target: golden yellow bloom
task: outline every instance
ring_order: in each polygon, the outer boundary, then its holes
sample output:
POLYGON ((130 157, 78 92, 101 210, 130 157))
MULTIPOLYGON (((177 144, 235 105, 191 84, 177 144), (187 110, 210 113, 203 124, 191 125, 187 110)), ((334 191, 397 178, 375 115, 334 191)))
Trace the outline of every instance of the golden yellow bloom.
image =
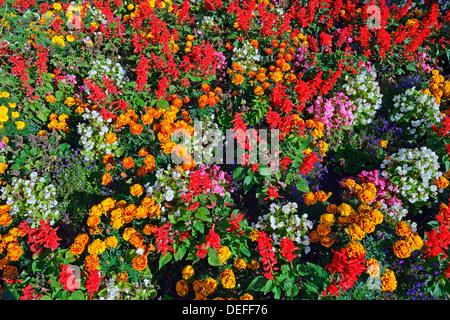
POLYGON ((116 248, 118 244, 118 239, 114 236, 110 236, 105 239, 105 244, 107 248, 116 248))
POLYGON ((404 240, 399 240, 394 243, 393 248, 394 254, 399 258, 407 258, 410 256, 411 252, 411 248, 408 243, 404 240))
POLYGON ((139 184, 134 184, 134 185, 130 187, 130 191, 131 195, 138 197, 142 195, 144 190, 144 188, 139 184))
POLYGON ((134 257, 132 262, 133 268, 134 269, 138 271, 140 271, 144 270, 147 266, 148 261, 146 256, 142 255, 138 255, 134 257))
POLYGON ((92 271, 97 269, 99 265, 99 256, 94 254, 95 255, 91 254, 85 258, 85 261, 83 265, 87 272, 88 271, 92 271))
POLYGON ((236 74, 232 79, 232 83, 236 85, 239 85, 243 83, 244 79, 242 75, 240 74, 236 74))
POLYGON ((346 230, 349 236, 352 240, 361 240, 365 237, 365 233, 364 231, 359 225, 355 224, 351 224, 350 226, 346 228, 346 230))
POLYGON ((203 289, 202 291, 207 295, 214 293, 217 287, 217 281, 214 279, 210 277, 203 282, 203 289))
POLYGON ((26 126, 24 122, 22 121, 17 121, 16 120, 15 125, 18 130, 23 130, 25 127, 26 126))
POLYGON ((62 4, 56 3, 53 4, 53 9, 56 10, 61 10, 62 6, 60 5, 62 4))
POLYGON ((250 237, 252 241, 256 241, 260 233, 260 231, 255 228, 249 233, 249 237, 250 237))
POLYGON ((99 239, 95 239, 93 242, 88 245, 88 252, 92 255, 96 255, 101 254, 105 251, 106 247, 105 242, 99 239))
POLYGON ((334 224, 335 222, 335 216, 333 214, 327 213, 326 214, 322 214, 320 217, 320 221, 322 224, 330 226, 334 224))
POLYGON ((361 258, 365 256, 365 250, 361 243, 356 241, 351 241, 347 244, 346 248, 347 252, 349 258, 361 258))
POLYGON ((349 216, 352 211, 352 207, 349 205, 345 203, 343 203, 337 207, 337 212, 343 216, 349 216))
POLYGON ((391 292, 395 290, 397 286, 397 283, 395 275, 392 270, 388 269, 386 269, 385 272, 384 276, 383 274, 381 281, 382 279, 381 291, 387 291, 391 292))
POLYGON ((419 233, 414 233, 407 237, 406 241, 411 248, 411 250, 420 250, 422 247, 424 243, 422 238, 417 234, 419 233))
POLYGON ((379 262, 375 259, 374 259, 370 258, 372 259, 367 260, 366 264, 367 268, 367 273, 372 277, 378 277, 380 273, 380 271, 379 262))
POLYGON ((412 232, 411 226, 406 222, 405 221, 401 221, 396 224, 396 234, 401 237, 408 237, 412 232))
POLYGON ((236 281, 234 273, 231 269, 225 269, 221 272, 220 276, 220 280, 224 288, 229 289, 231 289, 235 287, 236 283, 236 281))
POLYGON ((437 179, 435 179, 435 183, 438 188, 443 189, 448 188, 446 187, 450 184, 449 183, 448 179, 443 176, 442 176, 437 179))
POLYGON ((321 236, 320 242, 323 246, 328 248, 332 246, 335 240, 335 237, 331 235, 327 235, 322 237, 321 236))
POLYGON ((241 258, 236 258, 238 259, 235 259, 234 263, 234 267, 235 267, 239 270, 241 270, 247 268, 247 264, 245 260, 241 258))
POLYGON ((309 206, 313 205, 317 203, 317 200, 315 194, 312 192, 306 192, 303 197, 304 203, 308 206, 309 206))
POLYGON ((189 290, 189 288, 187 282, 183 280, 181 280, 177 282, 176 287, 176 291, 179 296, 184 297, 188 294, 189 290))
POLYGON ((4 172, 8 167, 9 166, 5 163, 0 163, 0 174, 3 174, 4 172))
POLYGON ((10 95, 9 92, 5 92, 7 91, 3 92, 0 92, 0 97, 7 98, 9 98, 10 95))
POLYGON ((54 44, 63 48, 66 46, 64 39, 64 37, 62 36, 53 36, 51 40, 53 44, 54 44))
POLYGON ((320 236, 323 236, 329 234, 331 231, 330 226, 326 224, 322 223, 320 223, 317 227, 317 231, 320 236))
POLYGON ((382 140, 381 139, 380 144, 383 148, 386 148, 388 143, 386 140, 382 140))
POLYGON ((231 252, 228 246, 222 245, 216 252, 216 254, 218 258, 222 264, 226 262, 229 258, 231 256, 231 252))
POLYGON ((191 265, 188 265, 184 267, 182 271, 182 277, 184 280, 188 280, 189 279, 193 276, 195 272, 194 269, 191 265))
POLYGON ((15 119, 19 117, 19 113, 16 111, 15 111, 11 113, 12 118, 15 119))

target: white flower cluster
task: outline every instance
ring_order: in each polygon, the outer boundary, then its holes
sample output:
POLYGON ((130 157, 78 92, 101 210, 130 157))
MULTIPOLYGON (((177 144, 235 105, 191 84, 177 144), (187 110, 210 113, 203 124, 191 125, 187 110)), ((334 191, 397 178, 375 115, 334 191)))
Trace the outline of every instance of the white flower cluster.
MULTIPOLYGON (((103 75, 112 80, 119 89, 123 88, 129 80, 126 76, 126 71, 118 62, 114 63, 111 59, 107 58, 108 59, 95 60, 90 66, 91 68, 88 74, 87 78, 95 80, 99 84, 104 82, 103 79, 103 75)), ((90 94, 89 89, 85 88, 88 94, 90 94)), ((108 92, 106 88, 106 94, 108 92)))
POLYGON ((403 200, 411 203, 424 204, 428 201, 430 197, 436 197, 439 192, 442 193, 443 189, 438 188, 435 183, 435 180, 443 175, 439 170, 440 166, 438 157, 434 151, 425 147, 413 149, 402 148, 398 152, 393 154, 383 161, 381 165, 382 172, 382 176, 389 178, 392 183, 396 184, 399 188, 397 195, 403 200))
POLYGON ((215 24, 214 18, 210 16, 204 16, 202 20, 198 22, 197 23, 196 33, 199 35, 206 34, 206 35, 210 33, 211 33, 213 26, 218 24, 216 22, 215 24))
POLYGON ((220 129, 218 124, 214 122, 214 114, 211 114, 203 119, 201 122, 196 122, 194 127, 200 130, 194 130, 194 133, 191 138, 191 142, 192 148, 187 146, 188 153, 194 156, 196 155, 202 161, 195 161, 200 164, 203 163, 217 163, 221 164, 224 163, 223 154, 223 141, 227 142, 225 136, 220 129), (216 154, 214 150, 220 150, 220 153, 216 154))
POLYGON ((81 117, 88 122, 86 123, 79 123, 77 127, 77 132, 81 135, 80 139, 80 143, 83 147, 81 150, 81 154, 89 161, 94 159, 97 155, 114 154, 119 157, 122 153, 118 147, 118 139, 111 145, 106 142, 105 135, 109 132, 109 128, 108 124, 112 122, 111 118, 105 121, 99 112, 95 110, 91 111, 87 108, 81 117))
POLYGON ((180 208, 186 207, 187 205, 181 197, 182 195, 186 195, 190 179, 189 178, 190 171, 180 171, 173 167, 169 164, 166 169, 160 168, 157 170, 155 175, 157 179, 152 185, 151 181, 144 185, 146 192, 146 196, 152 197, 156 203, 160 204, 161 210, 162 213, 166 213, 166 215, 160 215, 161 220, 165 223, 167 215, 172 222, 176 220, 181 214, 180 208), (164 202, 168 202, 176 209, 170 210, 163 205, 164 202))
POLYGON ((118 280, 113 276, 107 280, 106 285, 106 290, 102 290, 99 297, 99 300, 146 300, 150 299, 151 295, 150 291, 154 291, 153 285, 151 283, 148 279, 144 279, 142 285, 138 283, 132 283, 128 282, 124 284, 124 283, 118 280))
POLYGON ((58 204, 55 185, 51 184, 45 185, 45 179, 42 177, 38 177, 38 173, 34 172, 29 175, 29 179, 24 179, 16 177, 12 178, 11 183, 5 186, 0 189, 1 194, 0 198, 11 206, 10 214, 13 216, 17 215, 24 219, 33 227, 38 226, 42 220, 50 219, 50 225, 52 225, 60 219, 60 213, 56 208, 58 204))
POLYGON ((251 45, 250 41, 244 41, 242 47, 234 47, 233 52, 232 61, 238 63, 247 71, 256 71, 258 68, 258 63, 261 59, 261 54, 260 56, 259 50, 251 45))
POLYGON ((444 116, 444 115, 440 113, 440 107, 434 98, 418 90, 414 87, 413 87, 403 92, 405 93, 396 96, 393 98, 394 106, 392 113, 390 117, 390 121, 395 122, 404 128, 403 132, 406 135, 411 135, 415 138, 423 136, 430 127, 440 122, 444 116))
POLYGON ((354 113, 353 125, 365 125, 371 123, 378 109, 380 109, 382 101, 382 96, 379 84, 371 74, 367 71, 362 72, 358 73, 351 79, 347 74, 344 78, 346 83, 342 86, 342 90, 346 96, 348 96, 356 107, 356 111, 354 113))
POLYGON ((252 223, 252 227, 259 229, 257 230, 268 232, 272 237, 275 245, 279 245, 282 237, 287 237, 297 245, 303 247, 306 254, 310 251, 310 246, 309 248, 310 241, 307 234, 313 227, 313 222, 307 219, 308 215, 304 214, 300 217, 297 213, 298 204, 293 202, 289 202, 281 206, 275 203, 270 204, 269 213, 259 216, 257 223, 252 223))

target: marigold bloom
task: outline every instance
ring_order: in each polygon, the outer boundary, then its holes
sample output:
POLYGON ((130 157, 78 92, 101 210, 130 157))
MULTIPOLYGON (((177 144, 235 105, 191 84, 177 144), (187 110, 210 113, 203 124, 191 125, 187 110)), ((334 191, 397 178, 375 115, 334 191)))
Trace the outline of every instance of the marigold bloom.
POLYGON ((110 174, 108 173, 104 173, 102 176, 102 180, 101 184, 104 185, 108 186, 112 182, 112 178, 110 174))
POLYGON ((346 228, 346 230, 349 236, 352 240, 361 240, 365 237, 365 233, 364 231, 359 225, 355 224, 351 224, 350 226, 346 228))
POLYGON ((242 75, 240 74, 235 74, 232 79, 232 83, 236 85, 239 85, 243 83, 244 79, 242 75))
POLYGON ((321 245, 328 248, 332 246, 335 240, 335 237, 330 235, 327 235, 322 237, 321 236, 320 241, 321 245))
POLYGON ((97 255, 101 254, 105 251, 106 247, 105 242, 99 239, 95 239, 93 242, 88 245, 88 252, 92 255, 97 255))
POLYGON ((234 272, 230 269, 225 269, 221 272, 220 276, 220 280, 224 288, 229 289, 231 289, 235 287, 236 283, 234 272))
POLYGON ((411 226, 406 222, 405 221, 401 221, 396 224, 396 234, 401 237, 408 237, 412 232, 411 226))
POLYGON ((361 243, 356 241, 351 241, 347 244, 346 248, 348 257, 351 258, 363 258, 365 255, 365 250, 361 243))
POLYGON ((399 240, 394 243, 393 248, 394 254, 399 258, 407 258, 410 256, 411 252, 411 248, 406 240, 399 240))
POLYGON ((113 144, 117 141, 117 137, 115 133, 109 132, 106 135, 105 133, 105 138, 107 143, 111 145, 113 144))
POLYGON ((334 224, 335 222, 335 216, 333 214, 327 213, 326 214, 322 214, 320 217, 320 221, 322 224, 330 226, 334 224))
POLYGON ((449 183, 448 179, 443 176, 442 176, 435 180, 435 182, 436 186, 441 189, 446 189, 449 184, 449 183))
POLYGON ((216 252, 216 254, 222 264, 226 262, 229 258, 231 256, 231 252, 228 246, 222 245, 216 252))
POLYGON ((105 241, 104 241, 107 248, 116 248, 118 244, 118 239, 114 236, 110 236, 106 238, 105 241))
POLYGON ((349 216, 352 211, 352 207, 349 205, 345 203, 343 203, 337 207, 337 212, 343 216, 349 216))
POLYGON ((134 257, 132 262, 133 268, 134 269, 138 271, 140 271, 144 270, 147 266, 148 261, 146 256, 142 255, 138 255, 134 257))
POLYGON ((86 256, 85 261, 83 265, 86 270, 88 271, 92 271, 98 268, 99 264, 99 256, 94 254, 89 254, 91 255, 86 256))
POLYGON ((383 274, 381 281, 382 279, 381 291, 387 291, 391 292, 395 290, 397 286, 397 283, 395 275, 393 271, 389 269, 386 269, 385 272, 384 276, 383 274))
POLYGON ((8 244, 7 249, 8 250, 7 257, 10 261, 17 261, 21 256, 23 252, 23 248, 17 243, 13 243, 15 242, 8 244))
POLYGON ((138 197, 142 195, 144 190, 144 188, 139 184, 134 184, 134 185, 130 187, 130 191, 131 195, 138 197))
POLYGON ((329 225, 322 223, 320 223, 317 227, 317 231, 319 234, 319 235, 323 236, 329 234, 331 231, 330 227, 329 226, 329 225))
POLYGON ((176 291, 179 296, 184 297, 188 294, 189 290, 189 288, 187 282, 183 280, 179 280, 176 285, 176 291))
POLYGON ((203 292, 207 295, 214 293, 217 287, 217 281, 214 279, 210 277, 203 282, 203 288, 202 292, 203 292))
POLYGON ((312 192, 306 192, 303 197, 304 203, 308 206, 309 206, 313 205, 317 203, 317 199, 314 193, 312 192))
POLYGON ((247 268, 247 263, 244 259, 240 258, 236 258, 233 265, 239 270, 241 270, 247 268))
POLYGON ((193 276, 195 272, 194 269, 191 265, 188 265, 184 267, 182 271, 182 277, 184 280, 188 280, 189 279, 193 276))

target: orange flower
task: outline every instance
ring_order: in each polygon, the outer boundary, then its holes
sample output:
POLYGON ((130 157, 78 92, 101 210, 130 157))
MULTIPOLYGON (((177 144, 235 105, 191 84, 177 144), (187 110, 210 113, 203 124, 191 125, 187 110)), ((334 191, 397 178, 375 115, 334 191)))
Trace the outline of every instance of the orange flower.
POLYGON ((148 155, 148 150, 145 148, 141 148, 139 151, 138 155, 141 157, 146 157, 144 156, 148 155))
POLYGON ((134 184, 130 189, 130 193, 134 196, 138 197, 142 195, 144 190, 144 188, 139 184, 134 184))
POLYGON ((143 126, 140 124, 136 124, 132 125, 130 129, 133 134, 138 135, 143 131, 143 126))
POLYGON ((140 256, 138 255, 133 258, 132 264, 134 269, 138 271, 141 271, 147 267, 147 257, 145 256, 140 256))
POLYGON ((97 269, 99 265, 99 256, 95 254, 91 254, 87 256, 86 255, 85 261, 83 265, 86 270, 89 271, 93 271, 97 269))
POLYGON ((106 142, 111 145, 115 143, 117 141, 117 137, 115 133, 109 132, 105 135, 106 142))
POLYGON ((133 159, 129 157, 125 157, 122 161, 122 164, 126 169, 130 169, 134 165, 134 161, 133 159))
POLYGON ((110 174, 109 173, 105 173, 104 175, 103 173, 102 180, 102 185, 108 185, 112 182, 112 178, 110 174))
POLYGON ((74 255, 78 255, 82 254, 85 248, 85 245, 80 241, 75 241, 70 247, 70 252, 74 255))
POLYGON ((121 272, 117 274, 117 278, 119 281, 126 282, 128 278, 128 273, 126 271, 122 271, 124 272, 121 272))

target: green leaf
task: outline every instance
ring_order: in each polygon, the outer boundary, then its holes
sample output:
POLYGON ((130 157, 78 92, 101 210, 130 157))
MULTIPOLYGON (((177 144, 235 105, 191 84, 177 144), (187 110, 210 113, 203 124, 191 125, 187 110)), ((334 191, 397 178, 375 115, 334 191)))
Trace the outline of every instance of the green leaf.
POLYGON ((198 208, 195 214, 195 217, 202 220, 210 222, 212 221, 211 214, 209 210, 205 207, 202 207, 198 208))
POLYGON ((169 110, 169 102, 163 99, 162 99, 157 102, 157 107, 158 107, 162 109, 169 110))
POLYGON ((248 290, 258 291, 262 291, 263 289, 266 285, 267 280, 264 276, 260 275, 260 276, 255 277, 249 285, 247 289, 248 290))
POLYGON ((53 300, 50 296, 46 295, 44 295, 38 300, 53 300))
POLYGON ((176 261, 177 261, 181 260, 184 256, 186 254, 187 250, 186 246, 182 245, 183 246, 179 246, 176 250, 176 253, 173 255, 176 261))
POLYGON ((57 92, 56 90, 55 96, 58 101, 61 101, 63 97, 63 92, 59 90, 57 92))
POLYGON ((161 254, 159 261, 159 269, 160 269, 172 259, 172 254, 173 253, 169 252, 164 256, 164 254, 161 254))
POLYGON ((81 290, 77 290, 75 291, 69 296, 69 300, 84 300, 85 296, 84 298, 84 294, 81 290))
POLYGON ((406 69, 410 71, 414 71, 413 72, 417 71, 415 65, 415 63, 414 62, 410 62, 410 63, 406 65, 406 69))
POLYGON ((244 169, 241 165, 240 167, 236 168, 236 169, 233 174, 233 180, 240 180, 242 178, 244 169))
POLYGON ((218 266, 222 265, 222 264, 219 258, 217 257, 216 250, 212 249, 214 248, 209 247, 208 250, 208 263, 212 266, 218 266))
POLYGON ((299 191, 304 192, 306 193, 310 191, 307 180, 302 178, 301 178, 296 182, 296 186, 299 191))
POLYGON ((195 220, 193 224, 193 228, 203 234, 204 232, 204 226, 203 222, 199 220, 195 220))

